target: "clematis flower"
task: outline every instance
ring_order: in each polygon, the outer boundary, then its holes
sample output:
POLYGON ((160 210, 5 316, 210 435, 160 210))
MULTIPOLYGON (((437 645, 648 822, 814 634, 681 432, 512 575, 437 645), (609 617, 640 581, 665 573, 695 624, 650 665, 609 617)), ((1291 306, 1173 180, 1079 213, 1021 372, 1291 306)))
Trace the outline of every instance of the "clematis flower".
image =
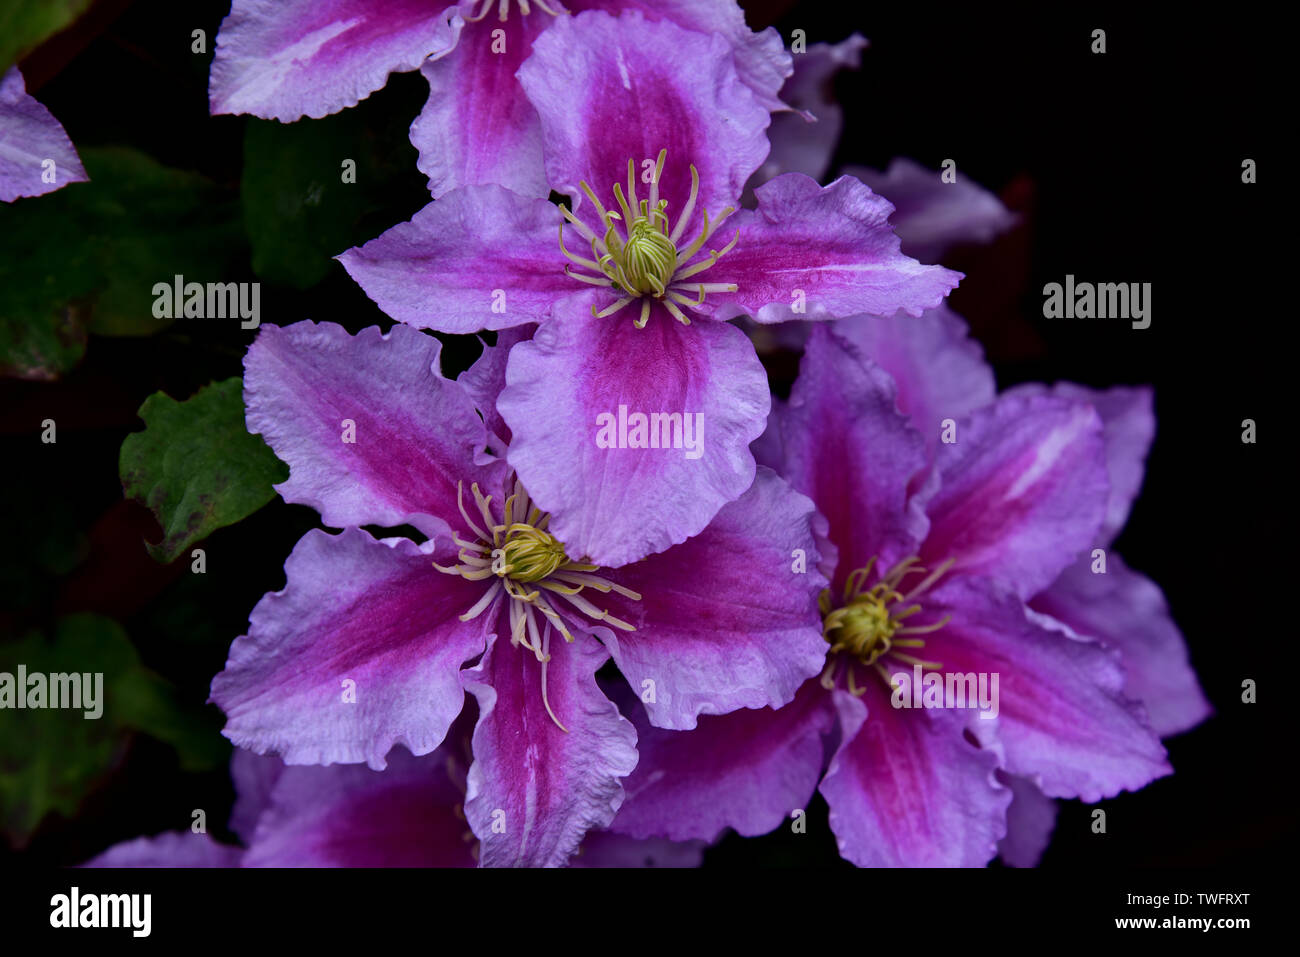
POLYGON ((635 732, 594 681, 597 669, 611 657, 639 695, 654 726, 690 729, 699 715, 783 704, 822 665, 816 599, 821 577, 792 571, 792 550, 816 555, 811 502, 762 469, 751 488, 691 541, 626 567, 603 567, 567 545, 509 467, 472 395, 491 410, 503 357, 490 347, 463 383, 441 377, 438 340, 399 324, 384 336, 373 326, 354 337, 336 325, 303 322, 283 328, 264 325, 245 359, 247 422, 289 466, 289 479, 277 487, 285 501, 313 505, 338 536, 314 529, 301 539, 286 563, 287 587, 262 598, 212 686, 212 698, 229 717, 224 734, 241 747, 278 754, 290 765, 364 762, 381 770, 395 744, 422 756, 440 746, 470 692, 479 703, 464 811, 487 865, 561 865, 589 830, 607 826, 624 797, 620 781, 636 765, 635 732), (374 538, 363 525, 415 527, 429 539, 374 538))
POLYGON ((848 177, 824 188, 800 174, 781 177, 760 188, 758 211, 734 211, 739 192, 764 156, 768 110, 736 74, 725 41, 631 14, 585 13, 556 21, 537 42, 518 76, 540 117, 550 187, 575 198, 569 210, 492 185, 456 189, 380 237, 339 257, 348 272, 386 313, 410 325, 458 334, 538 323, 536 335, 512 350, 498 410, 513 433, 509 460, 562 539, 600 564, 620 565, 685 541, 751 484, 754 465, 748 446, 761 432, 770 400, 765 372, 742 332, 722 321, 747 313, 763 324, 795 317, 826 319, 861 311, 916 314, 941 302, 960 275, 902 257, 888 221, 891 206, 848 177), (698 457, 670 454, 634 436, 611 449, 599 426, 625 409, 630 413, 697 416, 706 430, 698 457))
POLYGON ((987 403, 991 379, 960 325, 947 320, 862 318, 814 328, 789 404, 779 408, 760 448, 800 490, 811 495, 828 524, 822 559, 831 585, 821 598, 828 660, 820 679, 806 683, 786 708, 707 718, 688 736, 639 727, 642 760, 626 785, 628 797, 613 827, 632 836, 713 837, 725 826, 750 835, 773 829, 821 788, 842 856, 862 866, 984 865, 1007 837, 1022 844, 1045 832, 1042 796, 1100 800, 1170 773, 1164 750, 1124 671, 1129 657, 1097 636, 1071 631, 1025 604, 1049 587, 1097 537, 1107 514, 1110 491, 1103 420, 1091 404, 1053 394, 1009 394, 987 403), (923 673, 999 675, 998 714, 986 720, 975 708, 897 708, 894 694, 918 667, 923 673), (955 420, 955 443, 932 442, 945 418, 955 420), (870 357, 873 351, 890 361, 898 380, 870 357), (938 358, 937 374, 920 376, 930 355, 938 358))
POLYGON ((38 196, 58 189, 70 183, 86 181, 88 178, 75 149, 61 125, 46 108, 26 92, 23 77, 15 65, 0 77, 0 201, 11 202, 22 197, 38 196))
MULTIPOLYGON (((225 844, 205 833, 167 832, 115 844, 82 866, 91 867, 476 867, 478 846, 466 824, 463 807, 465 797, 464 762, 456 760, 450 744, 418 759, 402 748, 392 751, 389 767, 381 773, 362 766, 286 766, 278 759, 236 749, 230 769, 238 793, 229 826, 241 843, 225 844)), ((604 832, 590 834, 572 863, 582 866, 621 867, 654 866, 697 867, 703 851, 701 842, 640 841, 604 832)))
POLYGON ((359 102, 384 85, 390 73, 420 69, 430 85, 429 99, 410 134, 435 197, 463 184, 499 183, 525 195, 547 197, 538 114, 520 89, 514 74, 530 54, 534 41, 558 20, 588 9, 639 11, 648 21, 670 20, 688 30, 721 37, 738 76, 770 110, 784 109, 776 94, 792 65, 774 28, 757 34, 746 27, 743 12, 733 0, 465 0, 458 3, 445 0, 235 0, 218 36, 209 89, 212 113, 247 113, 288 122, 307 116, 319 118, 359 102))

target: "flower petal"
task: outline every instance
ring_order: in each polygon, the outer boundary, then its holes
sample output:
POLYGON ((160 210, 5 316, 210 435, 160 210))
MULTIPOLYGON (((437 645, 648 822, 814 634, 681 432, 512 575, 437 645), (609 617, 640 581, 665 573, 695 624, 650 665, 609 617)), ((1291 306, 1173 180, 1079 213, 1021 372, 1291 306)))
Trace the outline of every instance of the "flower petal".
POLYGON ((822 325, 813 329, 790 400, 778 419, 786 463, 782 474, 800 491, 810 496, 829 523, 829 536, 840 554, 832 589, 841 590, 849 574, 876 557, 881 573, 906 556, 915 555, 928 526, 919 500, 908 500, 908 481, 926 466, 924 441, 896 407, 894 385, 886 373, 864 356, 862 350, 822 325))
POLYGON ((722 320, 746 313, 762 324, 795 319, 836 318, 859 314, 890 316, 901 310, 913 316, 938 305, 963 275, 937 266, 925 266, 899 252, 899 242, 888 222, 893 206, 856 180, 845 176, 823 188, 804 174, 788 172, 757 188, 758 210, 741 210, 727 226, 740 232, 739 244, 706 274, 709 281, 736 283, 738 292, 719 294, 714 316, 722 320))
POLYGON ((897 387, 896 404, 923 436, 931 452, 939 443, 944 419, 957 421, 996 399, 993 371, 984 360, 981 346, 970 336, 965 321, 943 304, 915 318, 900 314, 890 317, 852 317, 829 326, 834 336, 851 342, 889 374, 897 387))
POLYGON ((499 186, 463 186, 422 209, 408 222, 394 226, 378 237, 337 257, 351 276, 387 315, 415 327, 460 334, 499 329, 539 321, 549 314, 554 301, 583 287, 564 274, 566 263, 559 246, 560 209, 546 200, 525 198, 499 186))
POLYGON ((184 831, 180 832, 166 832, 150 837, 140 837, 114 845, 81 866, 88 868, 224 868, 241 866, 244 849, 219 843, 209 835, 184 831))
POLYGON ((458 377, 483 417, 490 439, 491 451, 496 455, 503 455, 511 441, 511 432, 496 407, 497 400, 506 383, 506 371, 510 351, 516 343, 532 339, 536 327, 530 324, 499 331, 495 345, 484 344, 483 351, 473 365, 458 377))
POLYGON ((1053 386, 1030 383, 1012 388, 1007 394, 1025 395, 1044 394, 1091 404, 1102 418, 1110 490, 1105 519, 1095 545, 1108 546, 1124 527, 1133 503, 1141 487, 1145 472, 1145 461, 1153 440, 1156 426, 1153 407, 1154 393, 1150 387, 1116 387, 1104 390, 1095 390, 1069 382, 1060 382, 1053 386))
POLYGON ((351 337, 341 326, 303 321, 284 328, 264 324, 245 358, 245 396, 249 431, 262 434, 275 453, 290 465, 290 479, 276 487, 286 501, 311 505, 319 511, 325 523, 337 527, 368 524, 392 527, 411 523, 429 535, 448 530, 447 518, 456 516, 458 482, 502 480, 505 466, 476 467, 488 435, 462 385, 442 378, 439 368, 440 343, 432 337, 398 325, 385 335, 372 326, 351 337))
POLYGON ((420 70, 429 83, 430 95, 418 119, 411 125, 410 138, 419 153, 418 168, 429 177, 429 187, 435 199, 462 185, 497 183, 525 196, 545 199, 549 194, 543 160, 540 121, 514 75, 531 52, 533 41, 553 20, 540 9, 530 16, 510 16, 504 23, 493 17, 466 25, 454 51, 448 56, 426 61, 420 70))
POLYGON ((729 42, 737 72, 742 82, 751 89, 765 108, 774 111, 788 109, 781 96, 784 81, 793 73, 792 57, 786 52, 780 35, 772 26, 760 32, 751 31, 746 25, 744 12, 734 0, 565 0, 566 6, 575 13, 588 9, 605 9, 611 12, 634 10, 640 11, 648 21, 667 19, 684 28, 704 34, 718 34, 729 42))
POLYGON ((440 750, 418 758, 398 747, 389 754, 388 767, 381 772, 359 765, 288 767, 278 777, 267 812, 263 815, 244 861, 245 867, 474 867, 473 842, 463 819, 456 814, 465 797, 448 776, 446 755, 440 750))
POLYGON ((999 772, 998 779, 1012 791, 1013 799, 1007 813, 1007 834, 998 844, 998 855, 1004 863, 1014 867, 1028 868, 1037 866, 1050 841, 1057 818, 1057 802, 1043 794, 1029 779, 999 772))
POLYGON ((894 205, 895 212, 891 219, 906 254, 926 263, 939 262, 953 246, 964 243, 987 242, 1016 223, 1016 216, 1007 209, 996 196, 959 172, 955 182, 943 182, 940 172, 926 169, 910 159, 900 157, 894 159, 885 173, 863 167, 846 167, 845 172, 855 176, 894 205))
POLYGON ((231 11, 221 25, 209 83, 209 97, 212 114, 251 114, 288 123, 304 116, 319 118, 357 103, 385 85, 389 73, 416 70, 426 57, 443 55, 455 46, 462 23, 448 0, 386 0, 381 4, 359 0, 234 0, 231 11))
POLYGON ((733 828, 744 837, 766 834, 782 824, 795 810, 807 808, 823 770, 823 738, 834 728, 835 714, 830 697, 815 679, 804 682, 792 702, 780 708, 740 709, 724 715, 703 715, 694 731, 664 731, 649 725, 636 697, 627 711, 637 727, 640 762, 625 784, 627 796, 612 829, 638 838, 665 837, 675 840, 716 840, 724 829, 733 828))
POLYGON ((613 592, 594 602, 637 629, 633 632, 602 627, 599 632, 624 677, 643 699, 654 689, 645 707, 654 726, 690 730, 700 714, 723 714, 739 708, 779 707, 791 701, 801 684, 823 668, 826 648, 816 599, 827 582, 818 569, 818 551, 812 528, 813 504, 767 469, 760 469, 750 489, 738 501, 724 507, 706 529, 680 545, 619 569, 605 569, 601 574, 642 596, 636 601, 613 592))
POLYGON ((955 570, 1002 579, 1027 598, 1045 587, 1091 543, 1102 521, 1108 490, 1101 422, 1091 405, 1043 396, 1004 396, 957 425, 955 443, 939 445, 935 461, 943 483, 927 505, 931 526, 920 555, 930 565, 953 559, 955 570))
POLYGON ((534 655, 500 635, 491 639, 481 663, 463 674, 464 685, 477 698, 481 715, 473 736, 474 762, 469 771, 465 816, 481 842, 480 863, 484 866, 561 866, 568 861, 589 829, 608 827, 624 798, 621 780, 633 770, 637 759, 635 730, 598 688, 594 674, 609 656, 594 638, 580 633, 570 645, 558 634, 550 634, 550 658, 545 671, 534 655), (545 708, 544 698, 567 732, 556 725, 545 708))
MULTIPOLYGON (((249 633, 234 640, 225 670, 213 680, 211 699, 228 714, 224 734, 238 746, 281 754, 286 764, 366 763, 383 770, 387 753, 399 742, 419 756, 437 748, 463 704, 458 668, 483 650, 485 618, 462 622, 458 616, 478 602, 486 586, 432 569, 433 542, 420 547, 404 539, 376 540, 357 528, 335 536, 316 529, 304 535, 286 562, 287 587, 264 596, 251 614, 249 633)), ((453 560, 449 549, 436 553, 443 565, 453 560)))
POLYGON ((751 182, 755 187, 781 173, 797 171, 820 181, 828 171, 843 128, 843 109, 831 96, 834 75, 841 70, 858 70, 862 52, 869 42, 857 32, 846 39, 836 44, 818 43, 808 46, 806 51, 794 57, 793 73, 781 89, 781 99, 793 109, 774 116, 769 130, 770 154, 751 182))
POLYGON ((961 576, 942 583, 923 598, 926 616, 952 615, 946 626, 926 637, 925 658, 941 663, 944 673, 999 674, 998 713, 996 719, 971 719, 969 729, 987 745, 999 744, 1005 753, 1004 769, 1012 774, 1039 777, 1041 790, 1051 797, 1080 797, 1088 804, 1125 790, 1135 790, 1170 772, 1164 749, 1147 722, 1142 707, 1122 694, 1123 676, 1118 654, 1097 643, 1050 629, 1004 586, 987 579, 961 576))
POLYGON ((19 69, 15 65, 0 77, 0 201, 10 202, 21 197, 37 196, 54 191, 70 183, 87 181, 88 177, 73 145, 59 122, 43 105, 25 92, 25 84, 19 69), (50 161, 53 165, 53 182, 45 182, 50 161))
POLYGON ((1156 733, 1163 738, 1192 728, 1210 715, 1211 710, 1188 659, 1188 651, 1182 635, 1172 619, 1159 585, 1127 567, 1117 553, 1109 552, 1104 573, 1092 573, 1092 560, 1086 556, 1073 564, 1050 586, 1031 600, 1030 607, 1068 626, 1075 633, 1096 639, 1121 653, 1125 673, 1124 694, 1144 704, 1156 733))
MULTIPOLYGON (((657 309, 644 329, 637 329, 626 313, 597 320, 582 309, 587 297, 578 297, 570 314, 540 327, 532 341, 517 344, 510 353, 506 388, 496 404, 513 435, 508 459, 539 506, 553 515, 550 531, 566 545, 572 557, 587 556, 596 564, 618 566, 679 543, 702 530, 724 504, 737 498, 753 481, 754 463, 747 445, 761 433, 770 402, 766 375, 746 336, 727 324, 704 321, 685 327, 657 309), (629 416, 680 415, 681 441, 673 447, 631 448, 637 419, 624 431, 619 416, 629 416)), ((658 420, 663 427, 651 433, 656 447, 669 421, 658 420)))
MULTIPOLYGON (((615 208, 611 190, 616 182, 627 188, 629 159, 635 164, 638 196, 645 197, 649 175, 661 149, 668 153, 659 181, 659 195, 668 201, 667 214, 675 224, 691 190, 691 163, 699 173, 699 191, 692 223, 706 210, 716 219, 724 206, 734 205, 747 180, 768 152, 765 130, 771 116, 737 75, 730 44, 720 35, 693 32, 668 21, 651 22, 634 9, 616 19, 599 10, 558 18, 534 44, 534 53, 519 71, 520 82, 540 115, 548 179, 554 189, 573 197, 576 210, 589 206, 578 185, 585 180, 607 208, 615 208)), ((588 221, 596 223, 594 211, 586 213, 588 221)))
POLYGON ((1005 832, 1005 815, 1012 796, 995 778, 996 754, 967 742, 959 717, 945 710, 901 710, 891 707, 889 691, 882 682, 869 677, 861 699, 839 689, 833 694, 842 730, 842 742, 820 787, 830 807, 829 823, 838 840, 841 856, 861 867, 982 867, 995 855, 997 842, 1005 832))

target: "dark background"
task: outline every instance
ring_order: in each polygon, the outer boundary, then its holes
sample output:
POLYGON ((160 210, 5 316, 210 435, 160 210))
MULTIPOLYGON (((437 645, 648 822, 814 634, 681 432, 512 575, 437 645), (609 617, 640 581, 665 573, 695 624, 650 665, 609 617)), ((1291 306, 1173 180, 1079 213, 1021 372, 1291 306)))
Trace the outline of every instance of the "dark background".
MULTIPOLYGON (((1043 867, 1258 865, 1294 828, 1294 797, 1281 791, 1293 749, 1284 682, 1296 636, 1279 540, 1293 524, 1274 453, 1291 418, 1279 403, 1287 353, 1278 207, 1286 174, 1273 129, 1295 125, 1293 106, 1282 113, 1265 71, 1274 62, 1266 41, 1278 26, 1227 19, 1171 24, 1168 16, 1089 8, 1089 12, 949 11, 935 5, 852 5, 747 3, 751 25, 806 30, 810 42, 835 42, 858 30, 871 40, 860 72, 837 77, 847 123, 835 163, 883 167, 900 154, 936 169, 945 157, 1021 213, 1023 224, 988 247, 961 250, 944 262, 968 273, 949 303, 970 321, 1004 387, 1025 380, 1155 385, 1158 431, 1143 491, 1117 547, 1129 564, 1162 584, 1216 716, 1167 743, 1176 774, 1106 803, 1108 834, 1092 835, 1088 807, 1065 801, 1043 867), (1068 273, 1082 280, 1152 282, 1153 325, 1136 331, 1123 321, 1044 321, 1041 286, 1068 273), (1259 681, 1260 704, 1240 704, 1242 679, 1259 681), (1241 444, 1243 418, 1257 420, 1259 445, 1241 444), (1091 30, 1107 30, 1107 54, 1090 54, 1091 30), (1260 183, 1241 184, 1241 161, 1258 162, 1260 183)), ((241 374, 241 355, 254 334, 227 323, 181 323, 147 338, 91 337, 82 363, 54 383, 1 380, 0 638, 45 628, 68 611, 92 611, 121 620, 145 662, 197 706, 260 595, 283 586, 283 560, 317 516, 309 508, 275 502, 206 540, 207 575, 189 575, 187 559, 160 567, 143 550, 160 533, 146 509, 123 500, 117 464, 122 439, 140 426, 135 410, 155 390, 183 400, 207 382, 241 374), (76 553, 73 561, 41 562, 42 549, 56 539, 76 553), (42 418, 58 421, 59 442, 47 447, 37 439, 42 418)), ((22 62, 29 89, 61 121, 77 148, 129 144, 168 166, 199 171, 237 201, 251 119, 207 114, 206 76, 225 3, 108 0, 22 62), (190 32, 206 29, 208 53, 190 53, 190 32)), ((233 795, 224 766, 205 773, 181 772, 171 748, 137 734, 72 818, 48 817, 20 850, 0 836, 0 862, 74 864, 123 839, 188 826, 190 808, 206 808, 210 831, 221 837, 233 795)), ((424 80, 400 74, 352 112, 376 164, 359 163, 359 181, 376 172, 335 253, 413 215, 428 199, 404 130, 424 102, 424 80)), ((308 288, 256 275, 248 253, 222 280, 262 280, 262 320, 282 325, 307 318, 359 327, 391 324, 335 263, 308 288)), ((705 866, 842 866, 817 797, 806 834, 727 839, 707 853, 705 866)), ((476 342, 449 342, 444 371, 454 375, 478 354, 476 342)), ((795 360, 778 354, 768 361, 775 391, 788 390, 795 360)), ((327 156, 324 176, 337 180, 337 160, 327 156)))

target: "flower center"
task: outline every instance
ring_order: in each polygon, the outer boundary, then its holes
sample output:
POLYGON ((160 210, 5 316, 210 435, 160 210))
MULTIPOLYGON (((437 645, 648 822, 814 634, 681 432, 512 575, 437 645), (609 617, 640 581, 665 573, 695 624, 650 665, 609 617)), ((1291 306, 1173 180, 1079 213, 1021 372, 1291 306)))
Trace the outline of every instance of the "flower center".
POLYGON ((619 209, 607 211, 585 180, 578 184, 593 205, 605 230, 602 237, 562 206, 563 217, 591 244, 592 258, 575 255, 565 247, 562 222, 559 241, 562 253, 573 263, 596 274, 573 272, 567 264, 565 274, 587 284, 618 289, 624 295, 602 311, 592 307, 592 314, 599 318, 612 315, 639 299, 642 305, 636 328, 645 328, 653 301, 659 301, 681 324, 691 324, 681 306, 699 312, 707 293, 737 292, 737 284, 691 282, 691 278, 710 268, 737 244, 739 233, 721 250, 711 250, 704 259, 691 263, 723 221, 736 210, 728 207, 712 222, 706 209, 703 213, 703 227, 696 240, 679 245, 694 209, 700 188, 697 169, 691 164, 692 187, 675 226, 671 226, 667 211, 668 201, 659 198, 659 181, 668 150, 661 150, 651 175, 648 199, 638 200, 635 160, 629 158, 626 196, 619 182, 611 188, 619 209))
POLYGON ((546 678, 551 630, 559 631, 567 642, 575 641, 566 620, 557 609, 561 601, 573 607, 564 614, 606 624, 624 631, 636 631, 634 626, 593 605, 582 593, 586 589, 606 594, 612 591, 638 602, 641 595, 593 573, 600 571, 599 566, 569 559, 562 544, 546 530, 550 516, 533 506, 526 491, 516 477, 513 492, 496 515, 490 496, 484 496, 475 482, 470 488, 482 524, 470 517, 463 500, 463 483, 458 484, 458 507, 467 526, 477 538, 473 541, 454 535, 460 563, 449 568, 433 563, 438 572, 458 575, 473 582, 496 578, 476 603, 459 618, 469 622, 494 606, 501 594, 508 598, 512 646, 521 646, 532 652, 541 664, 543 701, 553 721, 567 732, 550 707, 546 694, 546 678))
POLYGON ((919 557, 911 556, 899 562, 870 587, 866 585, 876 561, 874 556, 866 566, 851 573, 846 582, 841 606, 835 607, 830 589, 824 590, 818 599, 823 621, 823 634, 830 646, 829 661, 820 681, 827 690, 834 689, 836 673, 843 662, 850 692, 860 697, 866 690, 857 686, 855 671, 859 665, 872 669, 891 687, 889 670, 880 659, 889 656, 907 664, 929 670, 940 669, 941 663, 923 660, 897 649, 925 647, 925 639, 918 636, 940 630, 950 619, 951 615, 929 625, 909 626, 902 622, 922 610, 922 606, 911 601, 930 589, 954 563, 950 558, 904 594, 899 589, 904 579, 913 574, 923 574, 928 570, 917 564, 919 557))
MULTIPOLYGON (((502 23, 508 20, 510 5, 510 0, 483 0, 477 11, 464 19, 468 22, 477 22, 485 18, 494 5, 498 8, 498 18, 502 23)), ((557 9, 553 9, 554 0, 517 0, 521 15, 526 16, 530 14, 533 4, 550 16, 557 16, 561 12, 568 12, 561 6, 557 9)))

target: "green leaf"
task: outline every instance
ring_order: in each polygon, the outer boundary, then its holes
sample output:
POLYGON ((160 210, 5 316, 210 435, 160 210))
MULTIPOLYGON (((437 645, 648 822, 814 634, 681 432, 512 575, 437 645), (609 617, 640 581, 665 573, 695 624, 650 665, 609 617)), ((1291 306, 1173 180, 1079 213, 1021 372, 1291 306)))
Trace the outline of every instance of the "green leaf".
POLYGON ((44 40, 67 27, 89 7, 91 0, 0 0, 0 75, 24 55, 41 44, 44 40))
POLYGON ((0 205, 0 374, 32 379, 53 379, 69 370, 84 354, 87 333, 135 336, 154 334, 172 322, 153 318, 153 284, 172 281, 176 273, 197 281, 225 280, 231 262, 243 252, 242 224, 236 200, 199 174, 167 168, 133 149, 84 149, 81 154, 91 182, 74 184, 54 193, 0 205))
MULTIPOLYGON (((87 718, 88 702, 82 699, 80 708, 53 708, 48 689, 45 709, 4 710, 0 741, 0 830, 22 845, 49 812, 73 816, 86 795, 119 763, 132 731, 143 731, 170 742, 178 751, 185 770, 209 770, 224 761, 230 751, 219 733, 220 720, 215 711, 182 708, 170 684, 144 667, 121 626, 111 619, 89 613, 61 618, 52 641, 33 631, 20 641, 0 644, 0 683, 9 676, 9 694, 15 694, 19 664, 25 666, 26 674, 102 674, 98 718, 87 718)), ((93 678, 80 686, 88 692, 93 686, 93 678)))
POLYGON ((275 494, 272 484, 286 480, 289 472, 260 437, 246 430, 240 377, 204 387, 188 400, 180 403, 160 392, 148 397, 138 412, 147 428, 126 438, 121 449, 119 468, 125 494, 150 508, 165 531, 161 543, 147 546, 155 560, 171 562, 193 543, 221 527, 238 522, 269 502, 275 494))

